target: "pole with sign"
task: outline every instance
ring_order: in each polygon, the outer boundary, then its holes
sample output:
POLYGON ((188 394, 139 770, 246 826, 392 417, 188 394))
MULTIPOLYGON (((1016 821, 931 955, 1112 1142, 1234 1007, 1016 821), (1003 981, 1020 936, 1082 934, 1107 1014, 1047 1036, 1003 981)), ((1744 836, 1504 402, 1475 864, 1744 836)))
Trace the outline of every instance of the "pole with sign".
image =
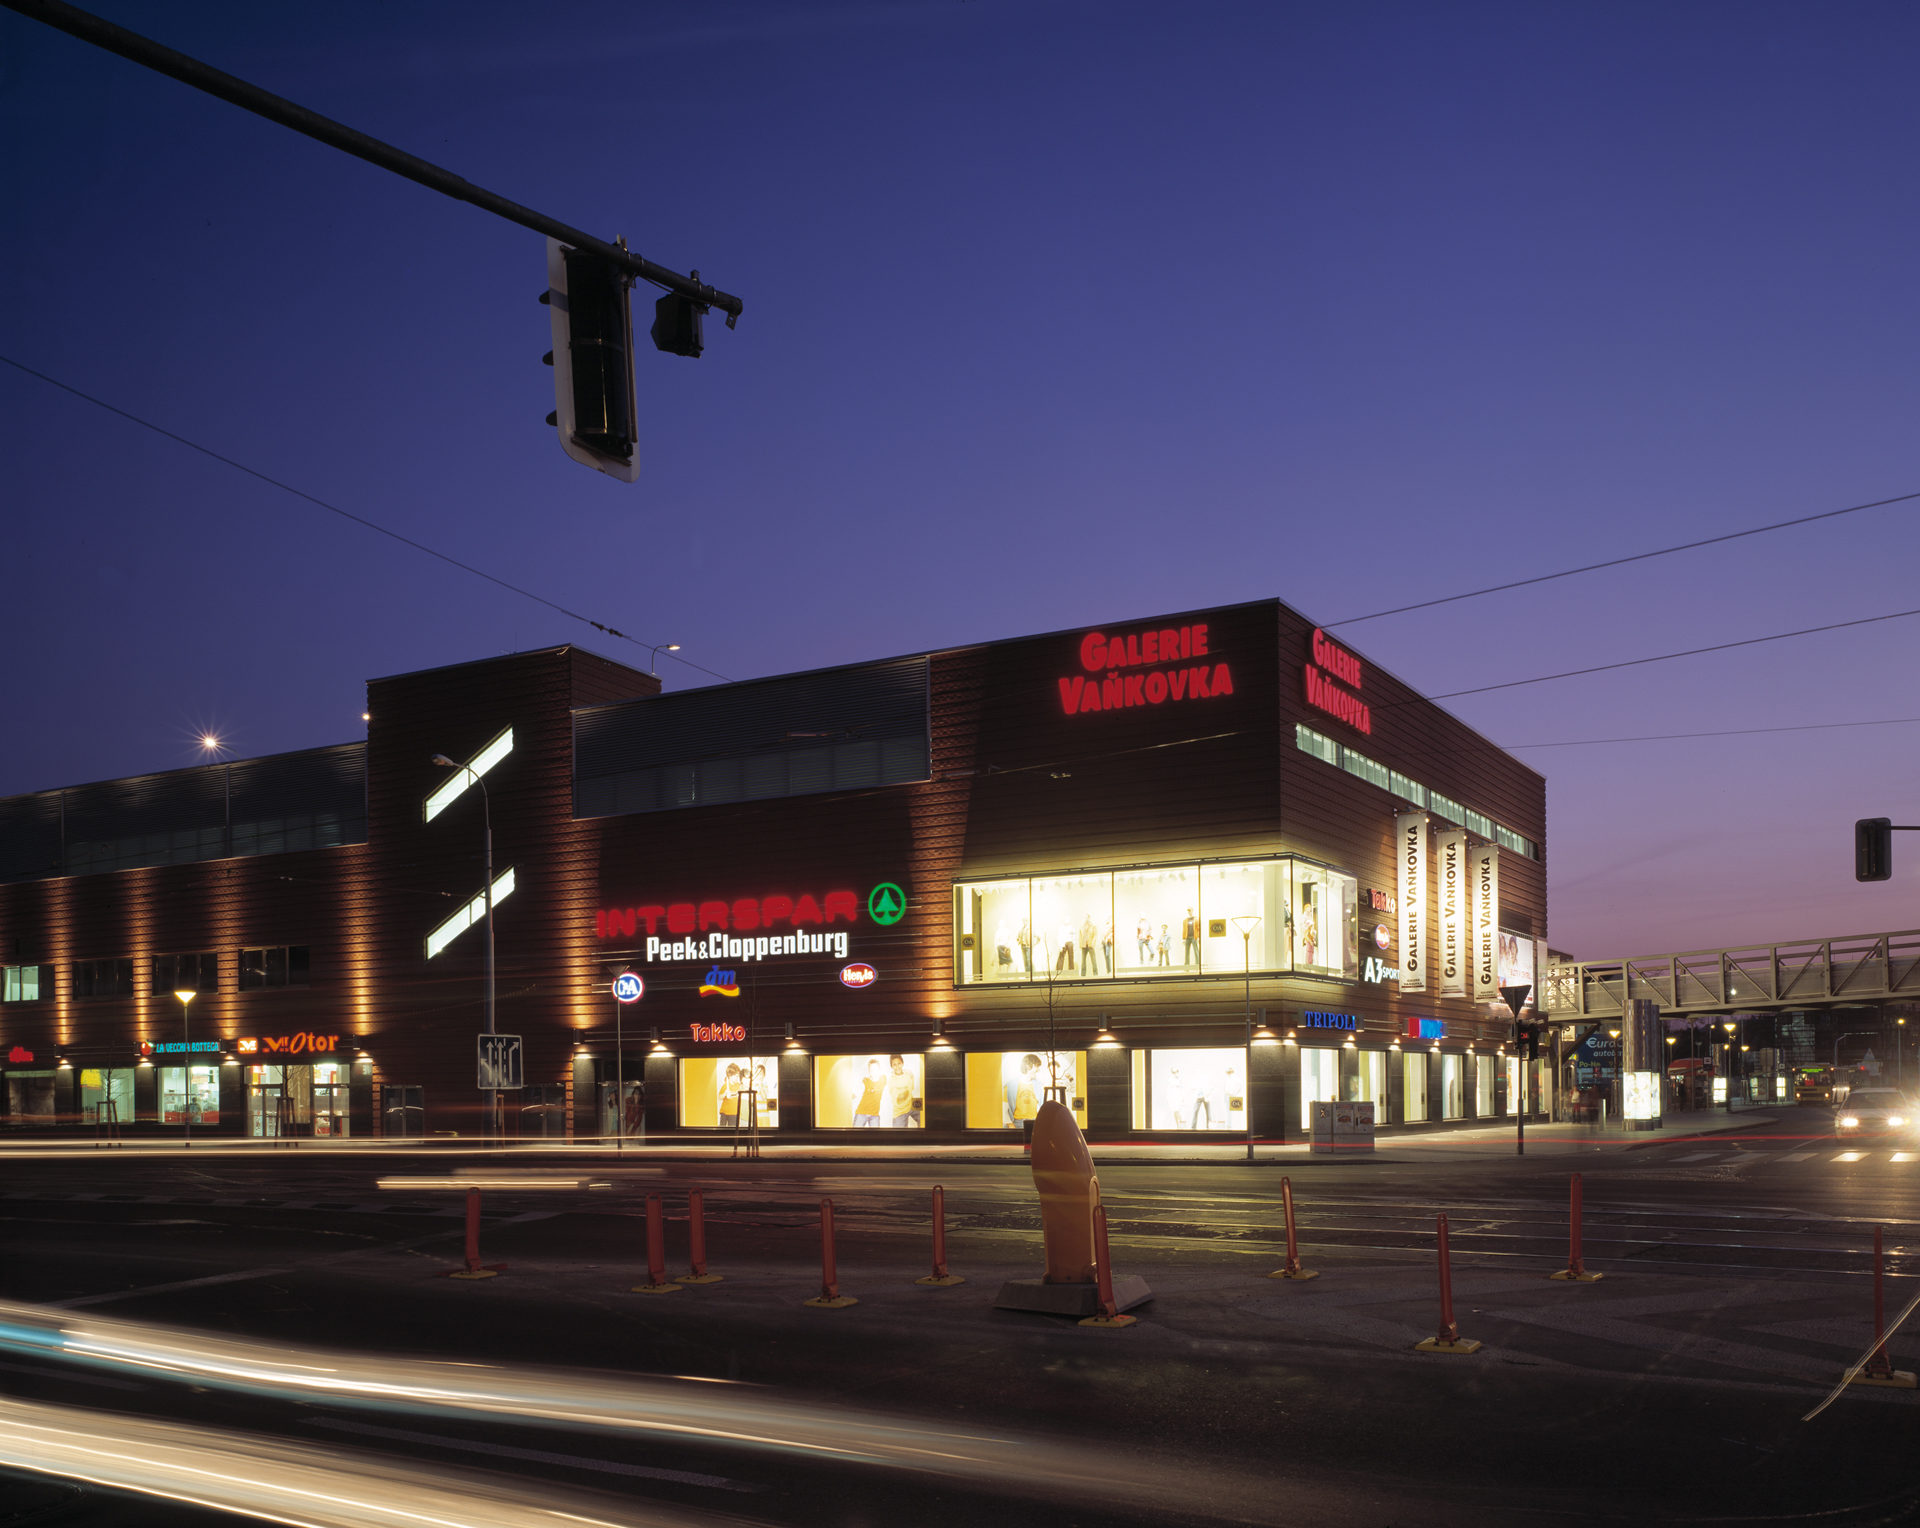
POLYGON ((1498 990, 1509 1007, 1513 1017, 1514 1044, 1520 1064, 1520 1096, 1516 1105, 1516 1155, 1524 1156, 1524 1128, 1527 1098, 1528 1049, 1519 1020, 1519 1016, 1527 1001, 1532 989, 1530 985, 1503 986, 1498 990))
POLYGON ((623 1015, 627 1006, 640 1000, 644 991, 644 983, 638 973, 628 970, 620 973, 611 986, 616 1003, 616 1107, 614 1111, 617 1155, 623 1150, 625 1130, 625 1105, 623 1059, 623 1015))

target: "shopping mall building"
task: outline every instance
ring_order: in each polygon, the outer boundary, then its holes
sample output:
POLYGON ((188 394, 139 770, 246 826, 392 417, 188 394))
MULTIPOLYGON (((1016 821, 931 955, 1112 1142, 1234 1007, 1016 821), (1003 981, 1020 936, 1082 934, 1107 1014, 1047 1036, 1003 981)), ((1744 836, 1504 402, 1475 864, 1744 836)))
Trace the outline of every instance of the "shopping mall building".
POLYGON ((1276 601, 1265 601, 665 694, 653 676, 566 646, 371 681, 365 741, 0 800, 0 1042, 7 1126, 142 1134, 472 1136, 483 1130, 475 1038, 486 1027, 484 853, 491 823, 498 1033, 520 1037, 521 1087, 503 1096, 509 1134, 579 1140, 628 1131, 856 1140, 867 1130, 908 1130, 945 1141, 1011 1139, 1053 1088, 1097 1141, 1222 1135, 1298 1140, 1314 1100, 1369 1099, 1386 1130, 1506 1116, 1520 1090, 1501 985, 1530 984, 1546 940, 1543 778, 1276 601))

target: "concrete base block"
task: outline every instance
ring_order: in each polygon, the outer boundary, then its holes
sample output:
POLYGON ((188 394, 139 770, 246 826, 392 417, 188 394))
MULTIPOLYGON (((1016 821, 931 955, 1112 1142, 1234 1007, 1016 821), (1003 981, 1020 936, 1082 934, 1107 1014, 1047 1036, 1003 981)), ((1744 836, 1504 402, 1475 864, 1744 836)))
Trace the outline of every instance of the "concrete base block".
MULTIPOLYGON (((1021 1279, 1004 1282, 995 1300, 995 1308, 1084 1318, 1095 1315, 1099 1309, 1098 1287, 1094 1284, 1053 1284, 1041 1279, 1021 1279)), ((1113 1280, 1116 1310, 1126 1312, 1154 1298, 1144 1279, 1136 1275, 1124 1275, 1113 1280)))
POLYGON ((1903 1389, 1916 1389, 1916 1376, 1913 1372, 1894 1370, 1884 1375, 1876 1375, 1864 1370, 1851 1380, 1854 1385, 1903 1389))

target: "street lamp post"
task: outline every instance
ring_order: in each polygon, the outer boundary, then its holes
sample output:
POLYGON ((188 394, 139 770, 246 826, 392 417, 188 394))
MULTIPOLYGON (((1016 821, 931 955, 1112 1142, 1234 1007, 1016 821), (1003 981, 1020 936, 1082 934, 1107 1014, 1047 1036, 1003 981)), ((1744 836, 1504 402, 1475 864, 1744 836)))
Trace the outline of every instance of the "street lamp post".
POLYGON ((1246 1146, 1247 1161, 1251 1162, 1255 1159, 1251 1065, 1253 1033, 1250 987, 1250 942, 1252 933, 1262 921, 1259 915, 1243 914, 1234 916, 1231 921, 1243 935, 1243 973, 1245 984, 1245 1072, 1243 1086, 1245 1094, 1246 1146))
POLYGON ((656 676, 654 666, 658 651, 678 652, 682 645, 676 642, 653 645, 650 649, 649 662, 649 673, 656 676))
MULTIPOLYGON (((434 754, 432 762, 440 767, 463 770, 481 790, 483 803, 483 895, 485 903, 485 973, 484 994, 486 1033, 490 1036, 496 1033, 495 939, 492 890, 493 886, 490 817, 490 798, 482 776, 469 765, 463 765, 444 754, 434 754)), ((498 1119, 500 1104, 498 1088, 489 1090, 486 1109, 489 1144, 496 1142, 500 1134, 498 1119)))
POLYGON ((1734 1048, 1737 1036, 1737 1021, 1723 1021, 1722 1027, 1728 1036, 1725 1048, 1727 1058, 1726 1107, 1729 1114, 1734 1111, 1735 1075, 1737 1071, 1737 1056, 1734 1048))
POLYGON ((175 990, 174 995, 182 1004, 183 1020, 183 1107, 184 1149, 191 1149, 192 1099, 190 1021, 190 1003, 198 995, 195 989, 180 988, 175 990))

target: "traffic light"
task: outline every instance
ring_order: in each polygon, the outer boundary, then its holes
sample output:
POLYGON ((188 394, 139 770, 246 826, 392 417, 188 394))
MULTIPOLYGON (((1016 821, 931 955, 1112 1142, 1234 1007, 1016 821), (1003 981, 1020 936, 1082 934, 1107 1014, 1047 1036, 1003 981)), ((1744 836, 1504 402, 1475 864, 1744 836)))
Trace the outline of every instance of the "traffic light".
POLYGON ((553 348, 544 359, 555 368, 556 410, 548 419, 557 428, 563 449, 574 459, 627 483, 636 481, 639 474, 628 275, 597 255, 573 249, 548 239, 548 292, 541 300, 550 304, 553 348))
POLYGON ((1883 881, 1891 878, 1891 847, 1893 826, 1889 818, 1857 819, 1855 827, 1855 877, 1858 882, 1883 881))
POLYGON ((1537 1060, 1539 1055, 1540 1027, 1534 1024, 1518 1024, 1515 1030, 1515 1054, 1520 1060, 1537 1060))
POLYGON ((703 353, 702 317, 706 310, 705 305, 674 292, 667 292, 655 302, 655 318, 649 334, 656 348, 666 353, 697 358, 703 353))

